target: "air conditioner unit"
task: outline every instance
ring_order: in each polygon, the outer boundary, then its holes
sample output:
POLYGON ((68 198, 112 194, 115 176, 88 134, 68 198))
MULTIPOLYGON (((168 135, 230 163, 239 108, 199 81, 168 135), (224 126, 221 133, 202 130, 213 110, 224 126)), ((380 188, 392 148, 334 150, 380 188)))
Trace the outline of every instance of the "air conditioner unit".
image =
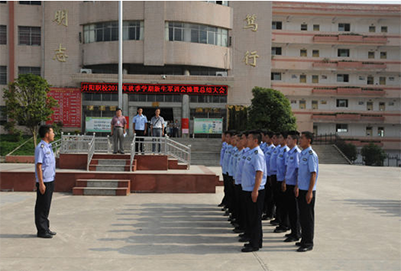
POLYGON ((87 74, 92 74, 92 69, 82 69, 81 68, 80 73, 87 74))
POLYGON ((226 77, 227 76, 227 72, 216 72, 216 76, 222 76, 226 77))

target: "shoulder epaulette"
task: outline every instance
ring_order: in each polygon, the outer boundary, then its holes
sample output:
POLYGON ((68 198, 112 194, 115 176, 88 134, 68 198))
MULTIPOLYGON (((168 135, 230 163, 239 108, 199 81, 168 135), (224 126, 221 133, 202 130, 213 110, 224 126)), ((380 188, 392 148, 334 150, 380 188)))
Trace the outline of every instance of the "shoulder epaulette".
POLYGON ((312 149, 311 151, 310 149, 309 154, 311 154, 312 156, 313 152, 312 149))
POLYGON ((258 150, 255 150, 254 153, 257 154, 258 154, 258 150))
POLYGON ((44 144, 41 144, 41 148, 44 148, 44 144))

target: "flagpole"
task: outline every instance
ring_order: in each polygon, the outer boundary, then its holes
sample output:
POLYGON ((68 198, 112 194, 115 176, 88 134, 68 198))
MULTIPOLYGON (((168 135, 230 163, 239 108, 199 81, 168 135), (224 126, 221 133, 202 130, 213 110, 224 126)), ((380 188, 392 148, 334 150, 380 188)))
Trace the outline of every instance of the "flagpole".
POLYGON ((118 20, 119 26, 119 55, 118 74, 118 105, 121 109, 123 104, 122 97, 122 81, 123 71, 122 67, 123 67, 122 63, 123 49, 123 13, 122 0, 118 2, 119 22, 118 20))

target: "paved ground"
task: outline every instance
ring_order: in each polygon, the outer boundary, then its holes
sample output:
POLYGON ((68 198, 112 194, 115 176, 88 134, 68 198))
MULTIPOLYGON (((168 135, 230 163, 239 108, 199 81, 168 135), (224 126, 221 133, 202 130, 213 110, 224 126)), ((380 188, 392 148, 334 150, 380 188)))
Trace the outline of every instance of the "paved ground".
MULTIPOLYGON (((283 234, 275 234, 272 227, 264 221, 264 248, 257 253, 240 253, 241 246, 218 205, 222 197, 222 188, 218 186, 216 194, 132 194, 126 197, 73 196, 65 193, 55 193, 50 218, 52 229, 59 234, 51 240, 36 238, 33 217, 35 194, 26 192, 0 192, 0 271, 49 270, 175 270, 253 270, 306 270, 310 271, 337 270, 363 271, 372 270, 401 270, 401 182, 400 169, 336 165, 321 165, 319 174, 316 213, 315 249, 307 253, 297 253, 295 245, 283 243, 283 234)), ((217 173, 219 168, 213 168, 217 173)))

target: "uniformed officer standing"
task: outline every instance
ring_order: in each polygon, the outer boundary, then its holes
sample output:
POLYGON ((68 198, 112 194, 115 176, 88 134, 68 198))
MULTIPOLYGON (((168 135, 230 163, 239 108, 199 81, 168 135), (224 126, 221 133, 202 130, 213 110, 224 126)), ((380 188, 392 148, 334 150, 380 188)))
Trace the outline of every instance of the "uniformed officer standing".
POLYGON ((273 137, 274 133, 269 131, 267 131, 265 135, 266 143, 265 153, 264 151, 266 162, 266 172, 267 178, 265 190, 265 195, 264 214, 262 218, 262 220, 266 220, 271 219, 274 217, 274 210, 275 206, 273 198, 273 191, 272 183, 270 179, 271 174, 270 171, 270 159, 273 152, 275 148, 275 146, 273 143, 273 137))
MULTIPOLYGON (((231 144, 232 146, 231 155, 228 161, 227 171, 229 179, 228 186, 229 190, 228 190, 230 195, 229 198, 230 199, 229 206, 229 211, 232 215, 233 214, 235 206, 234 205, 235 200, 234 197, 235 192, 233 175, 234 177, 234 167, 233 169, 234 164, 235 156, 238 151, 238 149, 236 145, 237 143, 237 137, 235 131, 231 137, 231 144)), ((229 221, 233 220, 232 219, 232 216, 230 216, 229 221)))
POLYGON ((280 210, 279 215, 280 213, 280 223, 278 227, 273 232, 278 233, 286 232, 289 228, 289 224, 288 211, 284 203, 284 193, 282 190, 282 182, 284 181, 286 172, 286 164, 285 164, 287 153, 289 149, 287 146, 286 137, 287 139, 287 132, 281 132, 279 138, 280 147, 279 152, 277 158, 277 185, 276 183, 277 199, 276 204, 280 210))
MULTIPOLYGON (((133 132, 138 136, 144 136, 146 135, 147 127, 147 123, 148 121, 146 116, 141 113, 143 113, 143 109, 142 108, 138 108, 137 112, 139 113, 133 118, 133 132)), ((140 148, 140 151, 143 155, 143 143, 136 143, 135 146, 135 151, 137 154, 140 148)), ((140 141, 143 142, 144 138, 140 138, 136 141, 140 141)))
MULTIPOLYGON (((155 116, 152 117, 151 122, 151 136, 154 137, 160 137, 164 136, 164 118, 160 116, 160 110, 158 107, 155 111, 155 116)), ((156 150, 156 145, 154 142, 152 145, 152 152, 154 153, 156 150)), ((158 143, 158 150, 159 154, 161 150, 161 145, 162 144, 158 143)))
POLYGON ((119 152, 124 155, 123 142, 124 135, 126 132, 126 126, 127 122, 125 118, 122 114, 122 112, 121 108, 117 107, 116 110, 116 116, 114 116, 111 122, 111 136, 114 136, 114 152, 112 153, 116 154, 119 152))
POLYGON ((298 241, 300 237, 299 213, 297 200, 294 193, 294 188, 297 183, 299 163, 300 151, 297 145, 299 137, 299 132, 295 131, 289 131, 287 138, 287 144, 290 149, 287 153, 286 162, 286 170, 285 179, 282 183, 282 189, 284 192, 284 202, 285 208, 288 212, 291 231, 291 233, 285 236, 287 237, 283 242, 291 242, 298 241))
MULTIPOLYGON (((230 180, 228 173, 228 164, 231 156, 231 152, 233 148, 231 144, 231 137, 235 134, 231 131, 228 131, 225 136, 226 141, 227 145, 223 159, 223 163, 222 167, 223 173, 224 183, 224 187, 225 197, 224 195, 225 201, 225 208, 228 209, 231 201, 230 180)), ((224 215, 227 216, 229 215, 229 211, 227 209, 224 215)))
POLYGON ((246 160, 243 167, 243 171, 241 183, 243 191, 245 191, 246 208, 247 212, 246 212, 249 228, 246 229, 250 237, 249 243, 244 245, 244 248, 240 251, 247 252, 258 251, 262 246, 263 240, 262 223, 261 219, 265 194, 266 172, 266 166, 264 154, 259 147, 261 140, 261 136, 259 132, 251 131, 248 136, 248 146, 250 149, 246 160))
MULTIPOLYGON (((221 139, 222 141, 222 145, 220 153, 220 161, 219 163, 221 167, 223 167, 223 162, 225 150, 227 146, 227 145, 225 137, 225 133, 222 133, 221 139)), ((222 200, 218 207, 224 207, 225 205, 225 195, 224 195, 222 200)), ((224 184, 224 178, 225 173, 223 172, 223 168, 222 168, 223 182, 224 184)))
POLYGON ((273 140, 273 144, 276 146, 271 155, 270 160, 270 169, 269 169, 271 185, 273 189, 272 190, 274 203, 276 207, 275 219, 269 222, 273 225, 279 225, 281 217, 280 216, 280 209, 278 204, 277 203, 278 199, 277 182, 277 159, 279 152, 281 146, 280 146, 278 138, 280 134, 279 132, 275 132, 272 138, 273 140))
POLYGON ((52 126, 46 125, 42 125, 39 129, 39 134, 42 139, 35 149, 35 171, 37 195, 35 209, 35 223, 37 230, 37 237, 44 238, 52 238, 56 233, 50 230, 50 224, 48 218, 54 189, 55 171, 56 164, 54 154, 50 142, 54 141, 54 134, 52 126))
POLYGON ((295 194, 298 198, 299 209, 300 213, 300 221, 302 233, 302 241, 295 244, 299 246, 298 252, 305 252, 313 249, 314 229, 314 210, 316 195, 316 187, 318 176, 319 167, 318 166, 318 157, 311 147, 313 140, 313 133, 309 132, 302 132, 300 140, 300 145, 303 150, 301 153, 298 174, 298 184, 294 190, 295 194))

